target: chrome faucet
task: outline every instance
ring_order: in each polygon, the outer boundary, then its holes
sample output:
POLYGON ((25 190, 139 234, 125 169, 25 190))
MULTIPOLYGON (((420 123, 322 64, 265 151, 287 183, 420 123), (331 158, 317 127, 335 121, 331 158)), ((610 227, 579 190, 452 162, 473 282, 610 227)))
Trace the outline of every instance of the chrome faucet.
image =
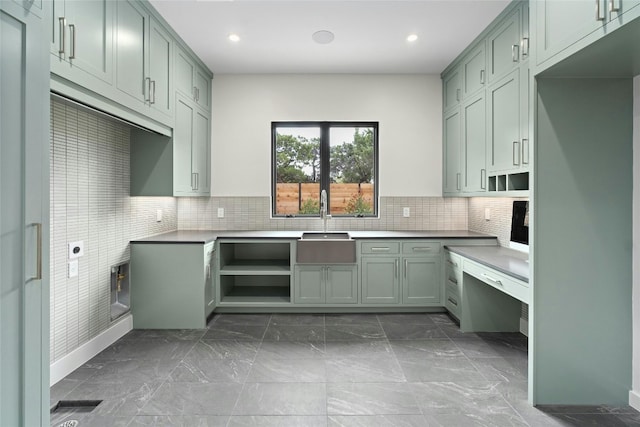
POLYGON ((326 190, 323 189, 321 192, 320 203, 320 216, 323 222, 323 232, 326 233, 327 231, 327 220, 332 218, 331 217, 327 212, 327 195, 326 190))

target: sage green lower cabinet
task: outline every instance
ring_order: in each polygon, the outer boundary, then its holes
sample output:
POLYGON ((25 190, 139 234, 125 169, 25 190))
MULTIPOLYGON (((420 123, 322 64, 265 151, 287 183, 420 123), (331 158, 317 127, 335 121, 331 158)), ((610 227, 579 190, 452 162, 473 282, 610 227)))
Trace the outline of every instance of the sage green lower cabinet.
POLYGON ((199 243, 131 243, 131 309, 135 329, 201 329, 206 327, 206 319, 215 307, 215 295, 213 242, 207 244, 199 243))
POLYGON ((400 291, 398 271, 399 269, 399 257, 383 256, 364 256, 361 258, 362 280, 362 303, 367 304, 398 304, 400 301, 400 291))
POLYGON ((295 265, 295 282, 294 303, 299 304, 358 304, 358 294, 357 265, 295 265))
POLYGON ((438 257, 403 257, 403 275, 402 300, 403 304, 421 304, 426 305, 430 304, 437 305, 441 305, 441 284, 440 275, 441 263, 439 255, 438 257))

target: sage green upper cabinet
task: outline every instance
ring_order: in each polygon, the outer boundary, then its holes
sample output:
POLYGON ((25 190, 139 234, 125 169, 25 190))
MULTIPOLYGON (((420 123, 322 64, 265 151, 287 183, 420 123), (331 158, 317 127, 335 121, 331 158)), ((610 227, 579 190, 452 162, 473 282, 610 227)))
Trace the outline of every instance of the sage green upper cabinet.
POLYGON ((454 195, 460 192, 462 183, 461 170, 461 114, 459 108, 445 114, 444 121, 444 141, 443 150, 444 160, 443 191, 445 194, 454 195))
POLYGON ((487 37, 488 60, 488 78, 489 82, 494 81, 515 68, 517 68, 520 61, 521 51, 521 39, 522 35, 521 26, 521 16, 522 10, 520 7, 516 7, 503 19, 487 37))
POLYGON ((211 109, 211 96, 210 79, 207 72, 198 67, 189 55, 179 48, 176 48, 175 61, 175 84, 176 90, 201 107, 207 110, 211 109))
POLYGON ((210 127, 209 114, 200 109, 193 103, 180 95, 176 95, 175 125, 173 139, 173 148, 174 158, 173 167, 174 183, 173 196, 187 196, 208 195, 210 191, 210 127))
MULTIPOLYGON (((640 3, 638 0, 589 0, 577 1, 555 0, 536 0, 533 5, 536 21, 536 65, 541 64, 588 36, 587 44, 596 40, 616 28, 628 22, 639 15, 640 11, 637 7, 640 3)), ((574 51, 572 50, 565 55, 559 55, 558 60, 574 51)))
POLYGON ((487 121, 486 112, 485 98, 484 91, 466 101, 462 107, 463 137, 463 143, 462 147, 463 159, 464 184, 462 189, 466 192, 481 192, 485 190, 487 177, 486 170, 486 125, 487 121))
POLYGON ((520 70, 516 69, 511 73, 490 86, 488 90, 489 104, 489 120, 488 169, 490 173, 512 170, 520 167, 522 163, 521 154, 520 130, 521 122, 520 111, 521 107, 520 94, 520 70))
POLYGON ((163 27, 152 18, 150 22, 149 51, 149 69, 148 76, 151 86, 151 92, 149 98, 149 105, 156 111, 170 117, 172 116, 173 102, 172 79, 172 67, 173 63, 172 58, 173 40, 163 27))
POLYGON ((111 84, 113 80, 113 39, 115 2, 108 0, 76 1, 72 0, 55 0, 50 3, 51 13, 50 49, 52 54, 51 63, 51 71, 82 86, 92 87, 95 78, 111 84))
POLYGON ((452 70, 445 76, 443 76, 443 96, 444 110, 446 111, 454 107, 458 106, 462 96, 461 89, 461 72, 459 67, 452 70))
POLYGON ((486 76, 486 63, 485 44, 483 39, 474 50, 467 55, 462 64, 463 70, 463 97, 466 98, 484 87, 486 76))

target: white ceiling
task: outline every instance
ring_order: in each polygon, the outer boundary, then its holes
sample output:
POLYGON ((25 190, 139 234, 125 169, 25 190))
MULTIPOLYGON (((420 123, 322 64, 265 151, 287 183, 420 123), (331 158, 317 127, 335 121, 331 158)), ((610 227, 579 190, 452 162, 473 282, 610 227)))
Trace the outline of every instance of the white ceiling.
POLYGON ((509 0, 465 0, 377 1, 291 0, 287 1, 253 0, 220 1, 216 0, 150 0, 153 5, 167 21, 214 73, 223 74, 246 73, 363 73, 368 74, 417 73, 438 74, 508 5, 509 0), (335 34, 335 41, 325 45, 315 43, 310 36, 317 30, 329 30, 335 34), (235 44, 227 38, 230 33, 237 33, 242 39, 235 44), (406 42, 406 37, 411 33, 417 34, 420 39, 413 43, 406 42))

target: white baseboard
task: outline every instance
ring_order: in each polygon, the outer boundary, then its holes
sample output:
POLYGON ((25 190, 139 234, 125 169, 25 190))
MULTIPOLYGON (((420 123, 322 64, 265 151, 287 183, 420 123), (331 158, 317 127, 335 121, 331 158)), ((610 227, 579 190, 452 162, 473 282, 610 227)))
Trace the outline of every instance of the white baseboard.
POLYGON ((629 393, 629 405, 635 409, 639 411, 640 411, 640 391, 631 390, 629 393))
POLYGON ((520 333, 525 334, 523 335, 528 336, 528 320, 521 318, 520 319, 520 333))
POLYGON ((111 327, 76 349, 59 360, 50 365, 50 386, 52 386, 112 344, 133 329, 132 315, 128 314, 121 319, 114 323, 111 327))

